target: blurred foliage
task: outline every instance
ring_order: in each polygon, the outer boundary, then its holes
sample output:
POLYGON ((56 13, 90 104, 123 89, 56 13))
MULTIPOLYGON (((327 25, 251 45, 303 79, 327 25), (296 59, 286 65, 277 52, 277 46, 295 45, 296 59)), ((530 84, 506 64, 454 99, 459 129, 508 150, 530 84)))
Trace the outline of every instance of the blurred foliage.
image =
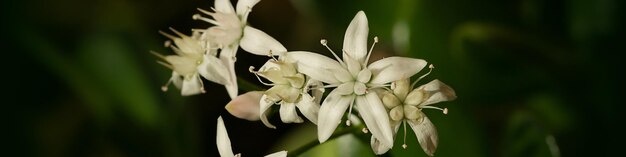
MULTIPOLYGON (((329 54, 319 43, 319 39, 327 38, 332 49, 340 49, 346 25, 358 10, 364 10, 369 18, 371 37, 377 36, 382 40, 376 47, 373 57, 400 55, 426 59, 437 67, 426 79, 440 79, 455 89, 459 99, 438 105, 450 108, 450 114, 444 115, 436 111, 425 111, 438 129, 440 141, 436 156, 615 156, 621 153, 621 144, 625 140, 620 127, 624 81, 622 61, 626 43, 624 2, 616 0, 523 0, 509 1, 487 0, 406 0, 384 1, 362 0, 262 0, 254 9, 249 20, 252 25, 275 37, 291 50, 305 50, 329 54)), ((260 123, 236 119, 222 109, 229 100, 223 87, 213 83, 205 82, 208 94, 182 98, 177 90, 161 92, 159 87, 169 79, 170 70, 155 63, 156 58, 147 51, 152 50, 167 54, 172 53, 160 45, 166 39, 156 32, 172 27, 188 33, 191 28, 204 28, 208 24, 190 19, 198 7, 209 9, 213 3, 209 0, 174 1, 120 0, 81 1, 77 0, 25 0, 1 2, 2 34, 7 35, 1 43, 7 61, 1 63, 8 70, 3 78, 6 116, 3 132, 7 156, 217 156, 215 141, 215 120, 220 115, 224 116, 235 151, 247 156, 260 156, 276 150, 290 149, 317 138, 314 128, 308 125, 281 124, 277 130, 267 129, 260 123)), ((349 135, 315 148, 302 156, 362 156, 370 154, 369 144, 360 142, 363 137, 349 135)), ((410 129, 407 133, 408 149, 401 149, 401 132, 389 156, 425 156, 410 129)), ((245 80, 255 80, 246 67, 261 65, 267 58, 240 53, 237 74, 245 80)))

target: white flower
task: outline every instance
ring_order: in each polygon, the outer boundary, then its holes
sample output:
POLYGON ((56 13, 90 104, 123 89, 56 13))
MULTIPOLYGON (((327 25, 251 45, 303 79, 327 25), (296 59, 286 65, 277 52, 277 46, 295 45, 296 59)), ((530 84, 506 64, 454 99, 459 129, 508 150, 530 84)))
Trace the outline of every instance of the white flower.
POLYGON ((199 76, 202 76, 206 79, 222 85, 228 84, 228 73, 220 60, 215 55, 216 52, 210 48, 210 44, 199 39, 200 34, 195 33, 191 36, 188 36, 173 29, 170 29, 180 37, 177 37, 163 32, 159 32, 173 41, 175 45, 171 45, 170 41, 166 42, 165 46, 169 47, 178 55, 172 55, 164 56, 154 52, 154 54, 164 59, 167 63, 158 61, 163 65, 173 70, 172 76, 166 85, 162 87, 162 91, 167 91, 169 84, 172 83, 177 87, 181 89, 181 94, 185 96, 197 94, 205 92, 202 81, 199 76))
MULTIPOLYGON (((433 156, 438 144, 438 136, 435 127, 426 115, 421 111, 426 108, 442 110, 445 115, 449 110, 436 107, 429 105, 444 101, 450 101, 456 99, 456 95, 454 90, 439 80, 434 80, 411 91, 410 90, 412 87, 419 79, 412 85, 409 85, 409 79, 394 81, 394 90, 382 92, 383 96, 383 103, 388 110, 389 108, 389 114, 392 121, 392 127, 397 132, 401 124, 404 124, 404 135, 406 140, 406 124, 407 122, 415 134, 422 148, 429 156, 433 156)), ((376 154, 382 154, 388 151, 391 147, 385 147, 374 137, 372 137, 371 146, 376 154)), ((403 148, 408 147, 404 143, 403 148)))
POLYGON ((250 67, 250 71, 256 75, 265 78, 273 83, 265 83, 259 79, 264 84, 272 87, 266 91, 264 93, 260 100, 260 118, 265 125, 270 128, 276 128, 267 120, 267 115, 271 106, 274 104, 280 104, 280 116, 283 123, 302 123, 303 121, 298 115, 296 109, 297 107, 308 120, 317 125, 317 117, 319 109, 319 102, 324 90, 321 82, 313 80, 310 78, 296 71, 295 63, 281 56, 281 58, 277 59, 273 58, 268 61, 257 71, 253 71, 254 67, 250 67), (308 93, 311 86, 317 87, 312 90, 313 97, 308 93))
MULTIPOLYGON (((218 151, 221 157, 239 157, 242 155, 240 154, 234 154, 232 150, 231 143, 226 129, 223 120, 221 116, 219 116, 217 122, 217 130, 216 141, 218 149, 218 151)), ((266 157, 286 157, 287 155, 287 151, 281 151, 268 155, 264 156, 266 157)))
POLYGON ((198 9, 203 13, 213 17, 213 19, 207 18, 199 14, 194 15, 193 19, 205 21, 215 25, 205 30, 195 30, 203 33, 202 38, 208 41, 221 49, 219 58, 224 62, 228 69, 230 83, 225 85, 231 98, 235 98, 238 93, 238 89, 234 67, 237 50, 240 44, 243 49, 251 53, 259 55, 267 55, 271 52, 278 54, 286 52, 286 49, 277 41, 265 33, 253 27, 247 26, 247 18, 253 6, 261 0, 239 0, 235 9, 229 0, 215 0, 215 8, 213 8, 213 12, 198 9))
MULTIPOLYGON (((368 66, 367 64, 371 50, 368 52, 367 47, 368 25, 367 18, 364 12, 360 10, 347 28, 344 38, 343 51, 343 60, 338 57, 333 51, 329 49, 338 61, 329 58, 319 54, 308 52, 292 52, 286 53, 287 56, 297 61, 297 70, 313 78, 329 84, 328 87, 335 87, 325 99, 322 104, 319 112, 318 121, 318 138, 320 142, 325 142, 332 134, 340 122, 346 110, 350 107, 350 112, 353 105, 357 108, 367 127, 377 139, 382 139, 382 143, 386 146, 393 147, 393 137, 390 126, 388 115, 381 101, 375 92, 368 92, 372 89, 386 86, 390 82, 409 77, 415 74, 423 68, 426 64, 425 60, 400 57, 390 57, 374 62, 368 66)), ((321 40, 322 44, 328 48, 326 40, 321 40)), ((374 43, 378 42, 376 37, 374 43)))

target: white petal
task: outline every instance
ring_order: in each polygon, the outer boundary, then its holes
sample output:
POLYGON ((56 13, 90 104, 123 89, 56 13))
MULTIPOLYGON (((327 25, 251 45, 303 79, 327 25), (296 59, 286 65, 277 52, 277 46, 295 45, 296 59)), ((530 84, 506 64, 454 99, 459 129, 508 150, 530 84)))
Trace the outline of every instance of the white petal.
POLYGON ((347 53, 360 63, 364 62, 367 52, 367 44, 368 32, 369 30, 367 17, 363 11, 359 11, 349 25, 345 33, 344 39, 343 48, 347 53))
POLYGON ((226 67, 221 60, 214 56, 206 55, 204 55, 204 59, 202 63, 197 67, 198 73, 206 79, 213 82, 223 85, 229 83, 228 78, 229 80, 230 75, 226 67))
POLYGON ((267 95, 263 95, 260 100, 259 103, 260 108, 259 109, 260 113, 260 118, 263 124, 267 126, 268 128, 272 128, 275 129, 276 127, 270 123, 268 119, 267 120, 267 115, 271 106, 276 102, 270 101, 271 100, 267 98, 267 95))
POLYGON ((219 116, 217 122, 217 130, 216 141, 218 150, 221 157, 234 157, 234 154, 231 147, 231 143, 226 129, 222 118, 223 117, 219 116))
POLYGON ((179 74, 177 72, 173 71, 172 74, 171 78, 169 78, 173 81, 172 82, 176 88, 181 89, 182 87, 183 77, 179 74))
POLYGON ((321 82, 310 78, 307 78, 307 83, 305 87, 304 91, 307 92, 310 90, 316 104, 320 104, 321 100, 322 97, 325 91, 325 88, 320 88, 324 85, 321 82), (309 87, 313 87, 314 88, 309 88, 309 87))
MULTIPOLYGON (((349 72, 350 72, 351 76, 357 76, 357 74, 361 71, 362 67, 361 68, 362 63, 354 58, 348 53, 344 52, 343 55, 343 60, 345 63, 349 72)), ((364 63, 363 65, 365 65, 364 63)))
POLYGON ((238 0, 236 7, 236 11, 239 16, 243 18, 247 18, 248 17, 244 17, 250 10, 248 9, 250 9, 260 1, 261 0, 238 0))
POLYGON ((457 97, 454 90, 450 87, 442 82, 436 79, 418 88, 425 90, 423 91, 427 93, 428 93, 429 97, 423 102, 419 105, 428 105, 444 101, 450 101, 456 99, 457 97))
POLYGON ((235 98, 238 94, 238 90, 237 79, 235 71, 235 59, 234 55, 235 55, 238 48, 238 46, 236 45, 232 45, 235 47, 227 46, 222 49, 220 55, 220 59, 227 69, 229 74, 228 78, 228 82, 225 86, 228 93, 231 99, 235 98))
POLYGON ((184 78, 184 79, 182 83, 181 94, 183 96, 188 96, 198 94, 203 92, 203 85, 197 73, 196 74, 190 75, 184 78))
POLYGON ((303 121, 298 115, 296 109, 296 105, 293 103, 283 103, 285 102, 281 103, 279 112, 281 117, 280 117, 283 123, 302 123, 303 121))
POLYGON ((235 13, 235 11, 230 0, 215 0, 214 6, 216 10, 225 13, 235 13))
POLYGON ((368 69, 371 70, 373 76, 369 83, 376 84, 383 84, 402 79, 408 78, 412 76, 417 73, 425 67, 427 62, 421 59, 417 59, 402 57, 388 57, 374 62, 368 66, 368 69))
POLYGON ((300 51, 294 51, 296 52, 291 52, 284 54, 289 58, 295 60, 298 68, 298 71, 316 80, 319 80, 326 83, 333 84, 337 84, 341 82, 335 77, 335 72, 339 72, 347 74, 348 72, 336 61, 325 56, 316 53, 300 51))
POLYGON ((286 157, 288 152, 286 151, 281 151, 271 154, 264 156, 267 157, 286 157))
POLYGON ((435 127, 429 119, 424 115, 421 116, 424 117, 420 120, 408 120, 409 125, 410 125, 414 132, 424 152, 430 156, 433 156, 438 144, 438 135, 435 127))
POLYGON ((275 39, 270 36, 262 31, 247 25, 244 29, 244 33, 242 38, 240 41, 240 45, 242 49, 253 54, 266 56, 270 54, 270 51, 274 55, 281 55, 288 51, 282 44, 275 39))
POLYGON ((182 76, 190 75, 196 72, 197 60, 193 58, 185 56, 173 55, 168 55, 170 56, 165 56, 165 60, 172 65, 174 71, 175 71, 179 74, 184 75, 182 76))
POLYGON ((391 148, 384 145, 377 139, 373 136, 371 136, 370 145, 372 149, 376 155, 380 155, 385 153, 391 149, 391 148))
POLYGON ((226 110, 231 114, 236 117, 241 119, 245 119, 251 121, 256 121, 260 119, 260 104, 259 104, 261 96, 263 95, 263 91, 251 91, 236 97, 236 98, 231 100, 225 107, 226 110))
POLYGON ((320 108, 319 104, 315 102, 315 100, 308 94, 302 94, 302 95, 299 102, 296 104, 298 109, 299 109, 302 114, 313 123, 316 124, 317 124, 319 108, 320 108))
POLYGON ((355 95, 343 96, 337 94, 334 89, 326 98, 323 102, 319 112, 318 119, 318 140, 322 143, 326 141, 332 134, 336 128, 341 122, 343 116, 348 107, 354 100, 355 95))
POLYGON ((369 129, 373 136, 380 140, 382 144, 386 146, 391 148, 393 145, 393 136, 389 119, 389 115, 387 114, 386 110, 383 105, 377 94, 373 92, 370 92, 365 95, 356 97, 356 105, 358 108, 359 112, 365 123, 367 128, 369 129))
POLYGON ((346 95, 353 94, 354 92, 354 87, 355 83, 353 82, 349 82, 341 84, 338 87, 333 90, 335 92, 340 95, 346 95))

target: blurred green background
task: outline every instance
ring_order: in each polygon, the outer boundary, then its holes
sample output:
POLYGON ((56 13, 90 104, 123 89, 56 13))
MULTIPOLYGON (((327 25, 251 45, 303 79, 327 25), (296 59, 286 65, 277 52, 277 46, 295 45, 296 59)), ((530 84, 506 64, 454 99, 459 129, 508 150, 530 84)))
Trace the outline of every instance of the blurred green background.
MULTIPOLYGON (((425 59, 437 67, 425 80, 440 79, 455 89, 459 99, 437 105, 451 109, 447 116, 435 111, 425 111, 438 129, 440 141, 436 156, 620 156, 623 152, 624 84, 623 55, 626 51, 624 0, 405 0, 390 1, 345 0, 263 0, 253 8, 249 23, 273 36, 291 50, 305 50, 329 54, 319 43, 320 38, 327 38, 332 49, 340 50, 345 29, 357 11, 364 10, 369 18, 370 37, 378 36, 381 42, 375 48, 374 57, 398 55, 425 59)), ((150 54, 151 49, 168 55, 173 53, 162 46, 166 38, 156 32, 171 27, 189 34, 191 28, 207 28, 209 24, 191 19, 197 8, 209 9, 214 3, 209 0, 90 0, 32 0, 12 1, 1 1, 3 63, 4 100, 3 156, 218 156, 215 141, 216 117, 224 116, 235 151, 247 156, 261 156, 277 150, 292 148, 300 143, 316 139, 315 129, 309 124, 280 124, 277 130, 265 128, 261 123, 237 119, 222 109, 229 100, 223 87, 206 81, 207 94, 181 98, 178 90, 163 92, 159 89, 169 78, 170 70, 155 63, 158 58, 150 54)), ((370 153, 369 146, 349 139, 336 141, 314 149, 308 156, 359 156, 370 153)), ((238 76, 254 82, 253 76, 246 71, 249 66, 259 67, 268 58, 240 52, 237 65, 238 76)), ((418 146, 413 133, 408 134, 409 149, 402 150, 399 137, 391 156, 426 156, 418 146)), ((279 120, 274 117, 273 122, 278 125, 279 120)))

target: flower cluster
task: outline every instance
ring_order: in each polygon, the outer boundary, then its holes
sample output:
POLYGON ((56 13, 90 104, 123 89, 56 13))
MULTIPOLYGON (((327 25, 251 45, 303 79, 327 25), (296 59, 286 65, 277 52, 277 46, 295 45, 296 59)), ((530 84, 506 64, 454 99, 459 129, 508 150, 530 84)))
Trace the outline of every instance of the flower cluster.
MULTIPOLYGON (((232 100, 225 108, 234 116, 252 121, 259 120, 269 128, 276 128, 267 118, 273 105, 280 106, 279 113, 281 121, 285 123, 304 123, 298 112, 317 126, 318 139, 320 143, 327 141, 345 117, 345 125, 351 126, 350 116, 358 116, 372 135, 371 144, 373 151, 377 154, 383 154, 393 147, 395 134, 403 124, 405 137, 407 122, 415 134, 422 148, 431 157, 436 149, 438 137, 434 125, 421 110, 426 108, 442 110, 446 115, 448 110, 432 106, 434 103, 456 99, 454 90, 439 80, 435 80, 414 89, 415 84, 430 72, 417 79, 413 84, 409 84, 409 79, 427 66, 426 60, 403 57, 389 57, 370 62, 370 56, 378 38, 374 36, 371 48, 367 46, 369 29, 367 17, 363 11, 359 11, 349 25, 345 34, 341 54, 335 53, 323 38, 320 43, 332 53, 333 59, 317 53, 304 51, 289 51, 279 42, 261 30, 248 26, 247 18, 253 7, 260 0, 239 0, 235 8, 228 0, 215 0, 215 7, 210 11, 199 9, 202 14, 193 15, 193 19, 204 21, 215 25, 205 29, 194 29, 191 37, 172 29, 176 36, 161 32, 171 40, 165 43, 177 54, 166 56, 154 53, 165 61, 160 63, 173 70, 171 80, 163 87, 165 91, 170 83, 181 89, 181 95, 192 95, 205 92, 200 75, 205 79, 225 86, 232 100), (236 53, 239 47, 245 51, 253 54, 272 57, 263 65, 257 69, 251 65, 249 71, 257 76, 259 82, 271 87, 264 91, 252 91, 239 95, 234 66, 236 59, 236 53), (326 89, 330 89, 328 95, 324 96, 326 89)), ((221 116, 218 120, 217 141, 220 156, 239 156, 233 154, 221 116)), ((286 156, 287 152, 281 151, 270 156, 286 156)), ((434 67, 430 64, 431 72, 434 67)))

